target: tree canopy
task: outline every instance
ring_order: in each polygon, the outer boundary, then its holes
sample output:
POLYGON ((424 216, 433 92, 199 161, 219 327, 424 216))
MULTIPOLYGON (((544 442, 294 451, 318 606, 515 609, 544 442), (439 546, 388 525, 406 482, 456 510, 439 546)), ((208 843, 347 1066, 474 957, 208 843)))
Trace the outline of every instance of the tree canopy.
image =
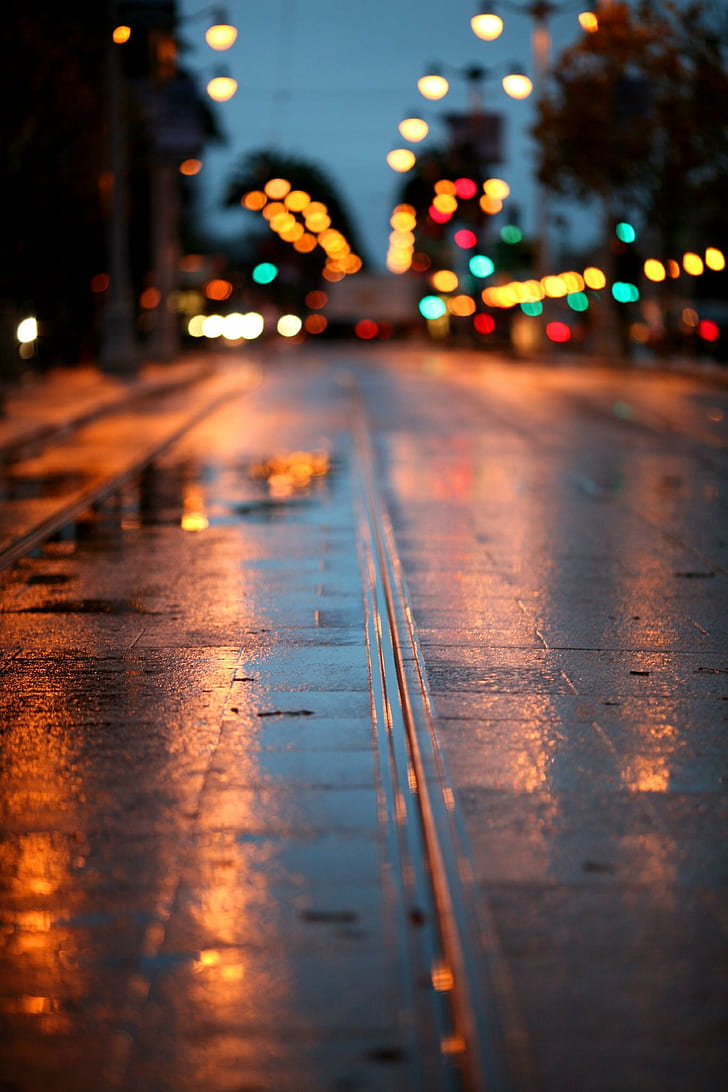
POLYGON ((333 228, 342 233, 357 254, 362 255, 356 227, 336 184, 323 169, 308 160, 273 149, 259 149, 245 156, 232 175, 225 194, 224 203, 230 207, 239 205, 243 196, 251 190, 263 189, 267 181, 274 178, 288 179, 292 189, 301 190, 309 194, 313 200, 323 203, 327 207, 333 228))
POLYGON ((666 248, 711 232, 725 235, 728 219, 724 194, 728 173, 728 75, 725 51, 725 14, 699 0, 685 6, 665 0, 644 0, 635 7, 619 1, 600 9, 598 30, 561 54, 554 67, 552 88, 542 102, 534 134, 539 146, 539 178, 547 187, 560 194, 581 199, 600 198, 607 207, 639 210, 666 248))

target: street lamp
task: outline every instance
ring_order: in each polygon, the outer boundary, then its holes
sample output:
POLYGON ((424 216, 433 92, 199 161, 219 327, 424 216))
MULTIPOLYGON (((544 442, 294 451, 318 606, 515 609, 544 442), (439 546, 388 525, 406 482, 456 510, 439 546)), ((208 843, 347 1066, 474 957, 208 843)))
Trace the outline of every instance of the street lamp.
POLYGON ((470 24, 474 34, 482 40, 490 41, 498 38, 503 30, 503 20, 494 12, 482 7, 480 11, 470 19, 470 24))
MULTIPOLYGON (((177 68, 177 30, 179 25, 212 12, 205 38, 214 50, 228 49, 238 36, 220 8, 209 8, 179 20, 176 0, 107 0, 114 35, 110 59, 109 128, 113 185, 110 231, 110 284, 101 356, 109 370, 130 371, 136 366, 136 341, 129 266, 128 121, 124 107, 128 94, 135 95, 147 119, 148 171, 151 214, 150 256, 159 302, 153 311, 149 351, 159 359, 172 359, 180 345, 173 300, 177 284, 179 240, 179 163, 197 155, 204 139, 204 112, 192 78, 177 68), (137 66, 124 76, 118 50, 135 49, 132 58, 137 66)), ((207 91, 217 101, 227 101, 234 94, 238 84, 226 74, 218 73, 207 91)))
POLYGON ((207 93, 212 100, 219 102, 225 102, 230 100, 236 93, 238 86, 237 81, 225 72, 219 72, 207 82, 206 89, 207 93))
POLYGON ((213 23, 206 29, 205 38, 210 48, 220 51, 228 50, 237 39, 238 32, 236 28, 228 23, 224 9, 217 8, 213 9, 213 23))
MULTIPOLYGON (((418 88, 423 97, 432 100, 439 100, 445 97, 449 90, 449 83, 443 74, 443 70, 453 75, 464 77, 475 94, 480 97, 480 87, 485 79, 492 74, 491 70, 478 65, 471 65, 461 69, 438 65, 431 65, 426 72, 418 81, 418 88)), ((514 63, 501 81, 503 89, 512 99, 523 99, 529 96, 533 88, 532 82, 514 63)))
MULTIPOLYGON (((533 0, 525 5, 510 3, 506 0, 499 0, 506 8, 528 16, 533 20, 533 26, 531 43, 534 81, 530 88, 535 91, 537 104, 543 99, 550 66, 550 34, 548 28, 548 18, 560 8, 549 0, 533 0)), ((536 257, 537 272, 541 277, 547 273, 550 260, 549 253, 547 196, 544 188, 537 181, 535 203, 535 230, 537 238, 536 257)), ((494 13, 492 3, 489 11, 483 10, 471 20, 471 26, 475 35, 485 40, 493 40, 499 36, 503 28, 503 21, 494 13)))
POLYGON ((418 143, 428 135, 429 131, 429 124, 423 119, 415 116, 403 119, 399 124, 398 128, 400 133, 404 139, 412 143, 418 143))
POLYGON ((431 101, 437 101, 443 98, 448 94, 449 88, 449 82, 434 66, 430 71, 426 72, 417 82, 418 89, 423 97, 431 101))
POLYGON ((109 0, 108 8, 109 32, 106 45, 108 81, 108 150, 111 185, 111 200, 108 225, 109 284, 103 313, 99 355, 102 368, 110 372, 125 375, 132 375, 137 369, 137 348, 134 327, 134 311, 130 267, 129 234, 129 161, 126 91, 119 50, 129 39, 131 31, 127 24, 118 22, 116 0, 109 0))
POLYGON ((226 9, 222 6, 212 5, 185 16, 178 21, 187 23, 208 16, 208 24, 205 33, 205 39, 209 47, 218 51, 223 51, 229 49, 237 39, 238 33, 237 28, 230 24, 227 17, 226 9))
POLYGON ((533 90, 533 82, 524 72, 514 71, 506 75, 502 80, 502 85, 505 92, 512 98, 516 100, 523 100, 529 97, 533 90))

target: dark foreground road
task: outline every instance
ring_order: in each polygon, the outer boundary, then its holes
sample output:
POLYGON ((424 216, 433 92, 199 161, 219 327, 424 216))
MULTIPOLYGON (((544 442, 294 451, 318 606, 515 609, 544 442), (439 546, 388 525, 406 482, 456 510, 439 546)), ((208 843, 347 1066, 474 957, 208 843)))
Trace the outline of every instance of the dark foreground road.
MULTIPOLYGON (((473 954, 490 1023, 482 1046, 500 1057, 492 1087, 559 1092, 717 1092, 726 1074, 726 797, 728 697, 728 387, 706 378, 512 363, 444 352, 340 350, 263 360, 257 375, 118 493, 0 575, 0 763, 0 1089, 4 1092, 188 1092, 446 1088, 470 1081, 456 1034, 433 1040, 413 937, 421 929, 398 844, 400 791, 387 792, 387 692, 379 684, 359 483, 362 452, 352 431, 352 399, 366 417, 414 644, 408 662, 424 672, 421 696, 442 764, 440 785, 464 847, 461 891, 478 923, 473 954), (319 469, 308 478, 293 452, 315 453, 319 469)), ((51 451, 10 469, 1 514, 6 524, 74 475, 51 451)), ((426 988, 448 993, 448 975, 434 966, 426 988)))

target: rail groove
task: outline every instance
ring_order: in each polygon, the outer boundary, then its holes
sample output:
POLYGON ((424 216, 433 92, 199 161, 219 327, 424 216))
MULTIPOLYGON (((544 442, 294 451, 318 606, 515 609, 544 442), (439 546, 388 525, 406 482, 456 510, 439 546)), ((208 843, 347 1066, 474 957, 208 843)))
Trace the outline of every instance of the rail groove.
POLYGON ((0 550, 0 571, 13 565, 92 506, 101 502, 116 492, 128 481, 140 473, 148 464, 161 455, 191 429, 219 407, 223 401, 241 392, 241 388, 227 388, 211 396, 198 408, 172 429, 162 438, 157 440, 129 461, 117 472, 100 476, 68 497, 60 500, 55 510, 26 531, 19 533, 11 544, 0 550))
POLYGON ((532 1088, 527 1037, 515 1003, 510 978, 486 905, 476 893, 455 798, 438 741, 426 678, 390 520, 376 482, 376 462, 361 394, 352 382, 350 394, 358 492, 360 556, 366 609, 374 720, 379 753, 381 813, 386 833, 394 907, 399 906, 400 971, 408 1012, 402 1028, 418 1069, 418 1087, 469 1092, 513 1092, 532 1088))

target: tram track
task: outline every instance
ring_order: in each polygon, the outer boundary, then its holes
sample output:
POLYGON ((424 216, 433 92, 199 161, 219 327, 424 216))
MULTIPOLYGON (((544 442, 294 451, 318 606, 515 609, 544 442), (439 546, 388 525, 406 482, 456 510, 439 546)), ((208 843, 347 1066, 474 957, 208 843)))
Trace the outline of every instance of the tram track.
POLYGON ((5 482, 40 481, 37 497, 25 502, 6 495, 0 501, 0 571, 15 564, 85 512, 115 493, 224 402, 245 392, 245 383, 214 374, 199 381, 195 388, 197 398, 192 408, 176 387, 156 398, 157 410, 152 417, 144 414, 144 400, 138 398, 131 404, 108 410, 90 420, 83 419, 66 430, 57 430, 44 438, 40 454, 12 459, 4 473, 5 482), (70 484, 67 490, 55 496, 43 492, 43 480, 53 473, 55 466, 70 484), (105 435, 112 438, 110 443, 104 444, 105 435))
POLYGON ((390 519, 377 482, 375 454, 360 393, 351 387, 351 416, 358 483, 358 532, 370 665, 373 715, 379 762, 381 813, 392 866, 390 884, 401 940, 400 972, 412 1006, 413 1020, 408 1030, 419 1062, 418 1087, 486 1092, 505 1092, 532 1087, 527 1036, 518 1011, 504 958, 485 903, 476 891, 455 797, 439 743, 426 676, 390 519))
MULTIPOLYGON (((380 486, 376 455, 362 395, 352 381, 348 394, 348 425, 351 434, 352 480, 371 691, 371 706, 378 778, 378 819, 383 848, 382 878, 389 919, 394 926, 400 1029, 410 1086, 436 1092, 524 1092, 532 1088, 528 1041, 515 1001, 508 969, 484 899, 475 884, 454 791, 445 766, 422 657, 392 527, 380 486)), ((169 412, 155 412, 155 427, 121 458, 61 497, 46 497, 42 518, 7 531, 13 508, 0 504, 0 524, 6 535, 0 542, 0 569, 8 568, 90 508, 111 496, 229 399, 244 393, 245 384, 214 376, 197 387, 195 405, 170 395, 169 412)), ((97 423, 51 447, 56 456, 63 447, 63 465, 77 467, 74 450, 87 464, 97 423)), ((145 417, 128 408, 125 426, 138 433, 145 417)))

